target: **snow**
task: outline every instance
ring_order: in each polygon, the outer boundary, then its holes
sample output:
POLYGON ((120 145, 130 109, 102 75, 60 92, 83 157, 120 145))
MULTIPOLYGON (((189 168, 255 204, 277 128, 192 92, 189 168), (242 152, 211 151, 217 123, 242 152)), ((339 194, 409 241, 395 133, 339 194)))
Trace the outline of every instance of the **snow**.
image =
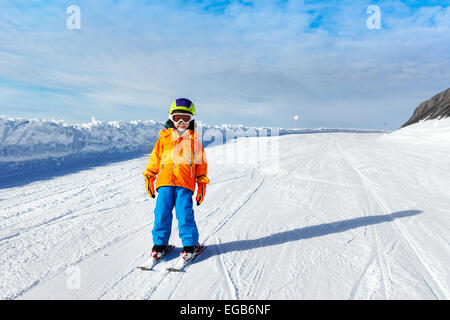
POLYGON ((92 152, 123 152, 140 150, 147 146, 155 143, 158 137, 158 131, 163 129, 164 123, 152 121, 114 122, 103 122, 92 119, 91 123, 76 125, 69 124, 63 121, 55 121, 36 119, 31 120, 23 119, 0 117, 0 162, 17 162, 35 159, 44 159, 52 157, 60 157, 75 154, 84 154, 92 152))
MULTIPOLYGON (((8 118, 0 115, 0 162, 17 162, 35 159, 45 159, 53 157, 60 157, 75 154, 86 154, 94 152, 124 152, 142 150, 149 151, 159 137, 158 132, 164 128, 164 122, 151 120, 143 121, 120 121, 105 122, 99 121, 92 117, 91 123, 79 124, 69 124, 63 121, 32 119, 8 118)), ((270 128, 255 128, 238 125, 231 125, 213 126, 200 124, 199 129, 205 131, 210 130, 212 135, 216 135, 216 131, 220 132, 223 139, 231 135, 235 137, 257 135, 259 131, 270 128)), ((352 131, 350 132, 370 132, 376 130, 350 129, 284 129, 276 128, 281 134, 352 131)))
POLYGON ((427 144, 448 144, 450 141, 450 118, 443 119, 435 119, 423 121, 410 125, 394 132, 387 136, 388 139, 400 141, 405 142, 409 142, 427 144))
MULTIPOLYGON (((450 285, 450 186, 449 119, 427 121, 390 133, 322 132, 307 134, 282 134, 278 136, 241 137, 224 144, 212 143, 207 149, 210 182, 205 200, 195 211, 201 242, 209 246, 185 272, 166 274, 164 269, 173 264, 180 251, 181 243, 174 218, 171 242, 177 246, 151 273, 136 269, 150 253, 155 201, 146 195, 142 174, 148 155, 72 171, 55 177, 38 179, 11 187, 2 187, 0 197, 0 299, 400 299, 450 299, 450 285)), ((101 136, 116 137, 112 124, 87 124, 85 142, 106 148, 108 139, 101 136)), ((21 131, 18 120, 14 120, 14 134, 9 135, 8 146, 31 146, 32 131, 21 131)), ((40 121, 33 124, 42 141, 55 141, 55 137, 43 137, 44 127, 51 128, 51 123, 40 121)), ((54 130, 69 138, 74 126, 59 123, 54 130)), ((69 139, 60 138, 59 142, 71 152, 69 139)), ((13 120, 3 119, 0 132, 5 131, 5 123, 13 120)), ((13 156, 29 155, 27 148, 13 156)), ((136 127, 152 125, 136 121, 136 127)), ((126 140, 120 140, 118 146, 126 146, 126 140)), ((75 126, 82 133, 82 126, 75 126)))
MULTIPOLYGON (((149 120, 143 121, 119 121, 105 122, 99 121, 92 117, 91 122, 83 124, 70 124, 61 120, 23 119, 0 116, 0 177, 10 177, 31 172, 46 170, 63 166, 72 166, 75 162, 115 157, 126 154, 149 153, 159 137, 158 132, 163 129, 165 122, 149 120)), ((265 135, 272 130, 276 130, 278 134, 330 132, 371 132, 375 130, 353 129, 335 129, 331 128, 307 129, 257 128, 247 127, 240 125, 232 125, 212 126, 199 122, 198 130, 202 132, 203 144, 221 144, 228 139, 245 136, 256 136, 265 135)))

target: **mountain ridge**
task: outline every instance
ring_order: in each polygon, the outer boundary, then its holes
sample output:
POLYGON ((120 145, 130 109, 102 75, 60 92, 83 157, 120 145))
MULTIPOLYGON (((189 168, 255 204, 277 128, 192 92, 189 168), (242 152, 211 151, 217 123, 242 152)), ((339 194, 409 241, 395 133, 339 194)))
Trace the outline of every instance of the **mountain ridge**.
POLYGON ((401 126, 401 128, 405 127, 418 122, 422 120, 435 119, 439 119, 443 118, 450 117, 450 87, 429 99, 423 102, 415 109, 413 114, 410 119, 401 126))

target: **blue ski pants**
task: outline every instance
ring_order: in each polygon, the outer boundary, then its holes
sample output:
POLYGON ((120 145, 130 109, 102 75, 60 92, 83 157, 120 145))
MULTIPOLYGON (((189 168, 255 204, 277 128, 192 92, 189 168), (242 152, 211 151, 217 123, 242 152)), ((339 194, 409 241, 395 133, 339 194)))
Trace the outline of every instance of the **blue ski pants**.
POLYGON ((179 233, 183 246, 193 246, 197 244, 199 236, 197 226, 195 222, 192 197, 192 191, 186 188, 174 186, 162 186, 158 188, 158 195, 154 212, 155 216, 154 227, 152 231, 153 241, 154 245, 164 245, 168 244, 171 232, 172 220, 172 213, 174 206, 176 211, 176 217, 178 221, 179 233))

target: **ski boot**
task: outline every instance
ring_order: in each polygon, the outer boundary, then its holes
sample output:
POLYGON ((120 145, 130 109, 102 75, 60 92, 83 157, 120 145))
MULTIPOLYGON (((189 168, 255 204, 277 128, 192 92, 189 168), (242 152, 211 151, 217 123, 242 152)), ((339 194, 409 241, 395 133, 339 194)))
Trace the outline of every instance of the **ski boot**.
POLYGON ((193 258, 200 247, 200 245, 198 242, 197 245, 193 246, 185 246, 184 245, 183 250, 180 255, 185 261, 189 261, 190 260, 193 258))
POLYGON ((161 258, 162 255, 163 257, 164 252, 167 251, 167 250, 169 246, 167 245, 154 245, 151 252, 150 257, 157 259, 161 258))

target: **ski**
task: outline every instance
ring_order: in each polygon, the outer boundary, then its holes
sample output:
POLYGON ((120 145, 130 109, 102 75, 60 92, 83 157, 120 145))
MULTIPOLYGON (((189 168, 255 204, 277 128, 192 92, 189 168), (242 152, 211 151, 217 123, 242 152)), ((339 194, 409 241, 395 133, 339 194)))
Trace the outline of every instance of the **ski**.
POLYGON ((178 260, 174 266, 172 267, 167 268, 167 271, 170 272, 179 272, 183 271, 186 267, 188 265, 194 260, 195 260, 197 256, 201 254, 207 247, 203 245, 201 245, 197 251, 195 251, 191 259, 187 260, 186 260, 181 257, 178 260))
POLYGON ((163 251, 161 257, 157 259, 153 258, 154 257, 149 257, 146 261, 143 266, 139 266, 136 268, 145 271, 152 271, 155 266, 176 246, 172 245, 168 245, 167 249, 163 251))

